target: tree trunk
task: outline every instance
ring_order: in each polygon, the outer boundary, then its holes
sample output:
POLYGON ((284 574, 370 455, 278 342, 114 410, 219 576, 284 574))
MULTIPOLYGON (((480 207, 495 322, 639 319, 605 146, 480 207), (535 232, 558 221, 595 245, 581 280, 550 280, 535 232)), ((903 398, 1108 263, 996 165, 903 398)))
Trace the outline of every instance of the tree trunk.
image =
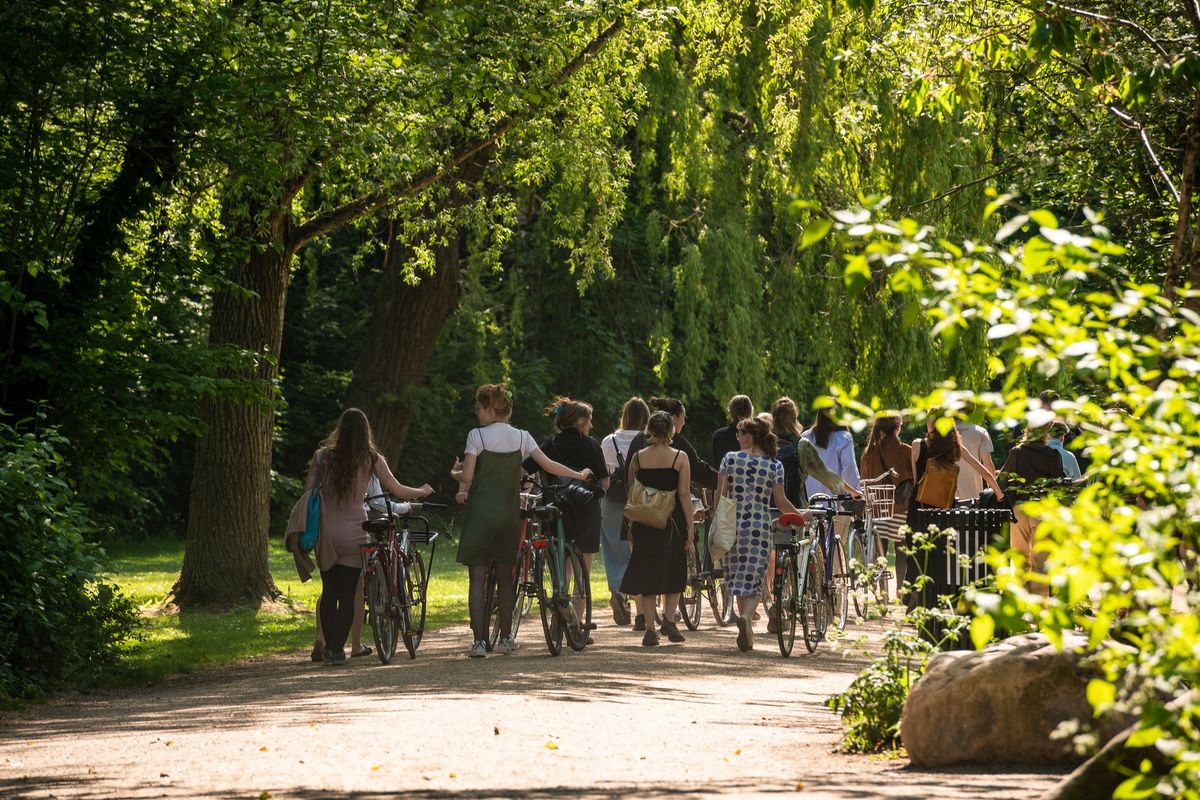
POLYGON ((1189 278, 1194 289, 1200 287, 1200 262, 1196 248, 1196 241, 1192 241, 1190 259, 1188 255, 1189 231, 1192 227, 1192 202, 1200 152, 1200 92, 1196 92, 1194 98, 1193 112, 1185 133, 1184 142, 1184 155, 1182 165, 1176 228, 1174 233, 1172 250, 1164 283, 1164 295, 1173 301, 1176 297, 1184 263, 1190 263, 1189 278))
POLYGON ((248 401, 223 396, 204 400, 200 413, 208 431, 198 440, 191 491, 184 562, 174 593, 179 607, 222 606, 256 602, 280 596, 271 575, 267 552, 274 402, 289 266, 294 250, 286 245, 282 213, 274 220, 268 235, 258 240, 246 262, 232 275, 233 283, 248 291, 216 293, 209 341, 214 348, 231 347, 260 354, 252 368, 225 370, 221 376, 252 387, 253 398, 248 401))
POLYGON ((423 380, 443 325, 456 308, 461 293, 460 276, 461 237, 455 233, 435 249, 436 272, 415 286, 404 282, 403 266, 407 250, 392 242, 385 259, 380 298, 373 310, 369 330, 347 395, 347 405, 360 407, 368 415, 378 448, 393 465, 397 462, 413 415, 412 387, 419 386, 423 380))

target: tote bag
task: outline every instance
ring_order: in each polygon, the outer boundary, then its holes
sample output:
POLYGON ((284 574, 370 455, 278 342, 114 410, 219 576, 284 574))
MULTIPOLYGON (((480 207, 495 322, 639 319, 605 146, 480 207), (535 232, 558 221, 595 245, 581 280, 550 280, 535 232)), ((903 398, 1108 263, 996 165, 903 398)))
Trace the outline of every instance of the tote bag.
POLYGON ((951 508, 954 504, 959 468, 957 464, 943 464, 939 459, 931 459, 927 462, 924 474, 916 487, 916 499, 918 503, 928 506, 945 509, 951 508))
POLYGON ((628 490, 628 496, 623 515, 633 523, 639 523, 655 529, 665 529, 675 506, 677 489, 663 490, 645 486, 637 477, 636 467, 638 466, 637 455, 635 455, 632 463, 635 468, 634 476, 628 490))
POLYGON ((736 539, 736 500, 724 496, 718 503, 713 519, 710 525, 708 538, 710 554, 714 562, 720 561, 732 548, 736 539))

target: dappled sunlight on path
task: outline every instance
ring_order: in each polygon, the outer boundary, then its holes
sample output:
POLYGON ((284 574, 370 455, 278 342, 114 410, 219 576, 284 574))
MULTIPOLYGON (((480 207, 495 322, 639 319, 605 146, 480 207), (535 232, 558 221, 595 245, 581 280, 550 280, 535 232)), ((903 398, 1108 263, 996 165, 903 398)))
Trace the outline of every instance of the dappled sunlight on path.
MULTIPOLYGON (((553 659, 546 653, 536 617, 526 620, 518 654, 471 661, 464 655, 469 636, 463 628, 428 634, 415 662, 403 657, 384 667, 371 655, 339 670, 309 663, 306 654, 262 659, 121 693, 71 697, 6 718, 0 740, 0 795, 7 797, 232 797, 317 798, 332 794, 369 800, 398 797, 657 797, 794 795, 812 798, 990 798, 1034 796, 1054 781, 1055 774, 964 770, 930 772, 908 769, 906 761, 835 755, 841 722, 823 706, 825 698, 846 686, 866 662, 860 647, 840 653, 824 643, 815 654, 782 659, 762 623, 755 652, 737 653, 733 629, 715 630, 707 618, 683 646, 640 647, 640 635, 602 621, 594 646, 553 659)), ((876 646, 884 627, 878 622, 853 628, 848 636, 876 646)))

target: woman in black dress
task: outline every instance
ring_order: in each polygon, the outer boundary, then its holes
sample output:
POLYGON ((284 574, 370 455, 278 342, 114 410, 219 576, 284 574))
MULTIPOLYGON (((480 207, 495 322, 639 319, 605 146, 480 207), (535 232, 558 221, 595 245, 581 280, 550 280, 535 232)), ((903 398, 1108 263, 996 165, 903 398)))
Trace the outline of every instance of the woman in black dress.
MULTIPOLYGON (((676 504, 665 529, 657 529, 635 522, 629 527, 633 546, 631 558, 620 587, 621 593, 635 597, 640 611, 648 621, 653 619, 656 595, 664 595, 663 615, 660 630, 673 642, 683 642, 684 638, 673 621, 686 580, 686 553, 695 548, 690 490, 691 472, 685 453, 669 445, 676 431, 670 413, 659 411, 651 415, 647 427, 648 445, 629 458, 629 485, 639 482, 647 487, 662 490, 676 490, 676 504)), ((652 624, 647 624, 643 646, 657 646, 659 640, 652 624)))

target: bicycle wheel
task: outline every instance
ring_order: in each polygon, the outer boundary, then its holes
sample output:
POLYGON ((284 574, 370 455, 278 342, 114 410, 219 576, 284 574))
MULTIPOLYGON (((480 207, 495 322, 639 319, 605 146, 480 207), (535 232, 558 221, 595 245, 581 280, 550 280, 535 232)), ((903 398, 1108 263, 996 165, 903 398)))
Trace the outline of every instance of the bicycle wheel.
POLYGON ((795 555, 789 552, 782 557, 775 578, 775 607, 777 623, 777 638, 781 654, 785 657, 790 656, 794 645, 798 606, 798 579, 795 555))
POLYGON ((682 619, 689 630, 694 631, 698 629, 701 615, 701 594, 700 561, 698 552, 694 550, 686 554, 687 576, 685 586, 680 601, 680 608, 682 619))
POLYGON ((870 556, 864 549, 863 545, 864 539, 859 530, 853 529, 850 534, 848 553, 850 576, 850 590, 856 615, 863 620, 867 618, 869 609, 871 588, 868 584, 872 563, 870 556))
POLYGON ((830 614, 833 622, 839 630, 844 630, 848 620, 849 600, 851 576, 849 571, 845 548, 841 539, 835 537, 830 555, 832 566, 830 573, 831 579, 828 583, 830 614))
POLYGON ((564 595, 569 601, 558 606, 562 617, 568 645, 575 651, 581 651, 587 646, 591 628, 591 602, 590 577, 577 550, 572 544, 566 548, 565 554, 568 567, 564 589, 564 595))
POLYGON ((532 602, 529 585, 525 579, 529 554, 527 548, 523 547, 519 550, 514 576, 515 598, 510 634, 514 639, 517 634, 522 620, 532 602))
POLYGON ((709 604, 716 622, 721 627, 726 627, 732 623, 736 612, 736 605, 729 589, 723 578, 723 573, 712 561, 711 557, 706 548, 704 556, 704 562, 707 566, 708 577, 707 584, 707 591, 709 604))
POLYGON ((555 560, 551 553, 545 551, 537 557, 535 570, 540 614, 546 643, 551 655, 558 656, 561 652, 564 633, 561 618, 555 608, 555 591, 554 582, 555 560))
POLYGON ((879 605, 885 616, 890 603, 890 580, 892 574, 888 567, 882 538, 876 531, 871 531, 874 548, 871 559, 882 563, 876 563, 874 569, 874 587, 879 605))
POLYGON ((489 635, 485 642, 486 651, 491 652, 499 639, 499 618, 498 589, 496 569, 494 563, 489 569, 485 586, 485 592, 484 607, 486 624, 489 635))
POLYGON ((823 636, 826 625, 823 600, 819 588, 823 566, 818 554, 810 553, 809 558, 799 574, 799 587, 797 591, 799 598, 798 615, 801 623, 805 646, 809 653, 814 652, 823 636))
POLYGON ((369 621, 376 652, 382 664, 389 664, 394 655, 397 647, 398 631, 397 619, 390 606, 386 568, 376 558, 364 578, 364 587, 369 621))
POLYGON ((413 550, 410 555, 410 560, 406 573, 407 592, 409 601, 409 611, 410 633, 405 635, 406 643, 412 657, 415 657, 415 651, 419 646, 423 637, 426 615, 426 599, 427 577, 422 557, 419 551, 413 550))

